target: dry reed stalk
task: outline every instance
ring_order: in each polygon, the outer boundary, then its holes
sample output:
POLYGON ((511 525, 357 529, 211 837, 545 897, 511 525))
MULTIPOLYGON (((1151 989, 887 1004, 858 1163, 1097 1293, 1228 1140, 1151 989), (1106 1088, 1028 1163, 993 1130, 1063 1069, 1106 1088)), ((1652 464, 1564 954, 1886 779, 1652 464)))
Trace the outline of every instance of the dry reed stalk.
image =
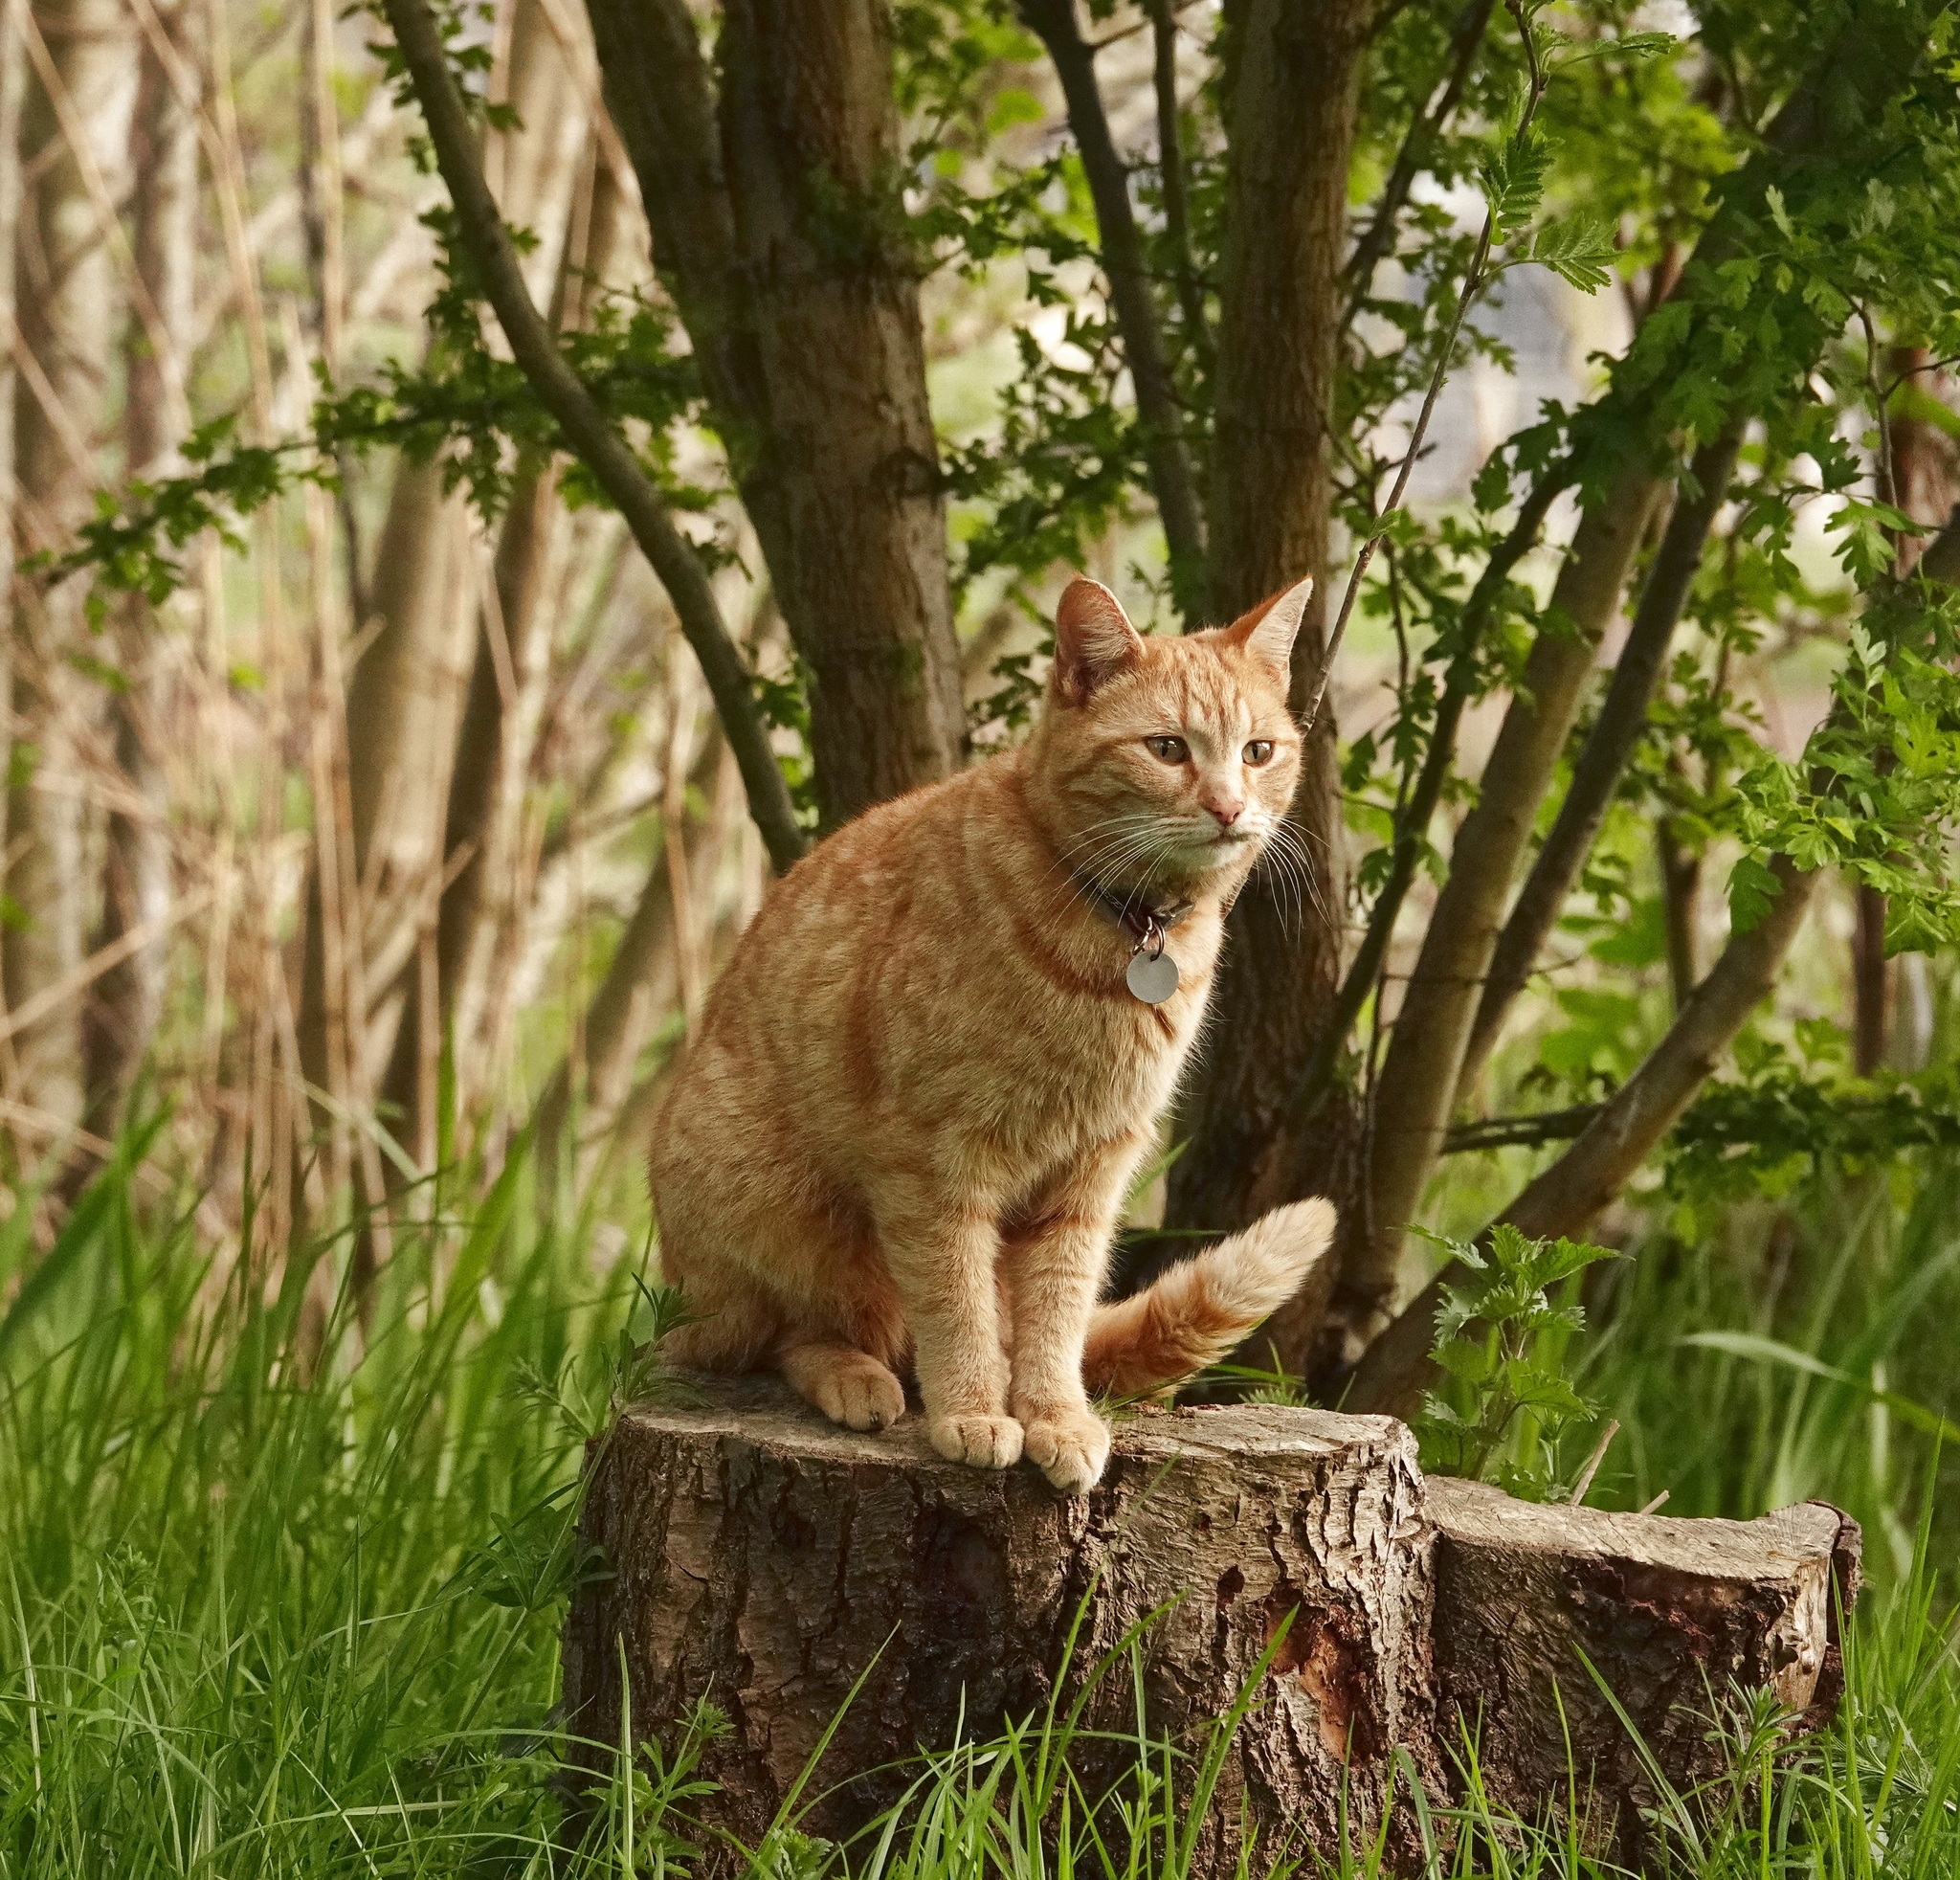
MULTIPOLYGON (((122 285, 145 328, 149 343, 161 359, 174 358, 177 349, 167 325, 139 270, 128 235, 119 220, 116 194, 96 157, 87 124, 78 108, 29 7, 20 12, 20 27, 28 57, 50 103, 95 213, 100 237, 122 276, 122 285)), ((189 430, 189 414, 181 380, 167 385, 171 425, 179 431, 189 430)))
MULTIPOLYGON (((256 441, 270 442, 273 373, 256 252, 246 236, 245 209, 248 193, 237 116, 226 0, 202 0, 206 12, 205 31, 211 64, 208 160, 218 202, 231 275, 244 325, 256 441)), ((155 36, 165 38, 151 0, 131 0, 140 19, 146 18, 155 36)))

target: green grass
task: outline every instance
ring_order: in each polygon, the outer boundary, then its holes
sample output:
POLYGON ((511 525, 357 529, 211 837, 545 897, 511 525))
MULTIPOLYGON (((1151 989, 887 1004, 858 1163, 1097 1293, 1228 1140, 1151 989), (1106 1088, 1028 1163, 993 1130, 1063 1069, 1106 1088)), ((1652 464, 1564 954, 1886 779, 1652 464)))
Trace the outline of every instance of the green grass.
MULTIPOLYGON (((532 1233, 516 1175, 494 1187, 469 1220, 404 1238, 365 1326, 332 1293, 345 1247, 331 1241, 278 1276, 214 1271, 191 1223, 137 1201, 134 1140, 46 1254, 31 1259, 23 1208, 0 1239, 0 1876, 626 1875, 683 1870, 692 1783, 687 1758, 616 1766, 581 1850, 561 1849, 555 1643, 565 1591, 583 1567, 568 1528, 580 1443, 605 1417, 626 1326, 642 1305, 630 1269, 595 1272, 576 1243, 532 1233)), ((1797 1207, 1798 1228, 1688 1252, 1657 1248, 1624 1273, 1614 1323, 1581 1354, 1589 1383, 1630 1425, 1604 1478, 1611 1498, 1633 1505, 1667 1486, 1677 1511, 1745 1512, 1811 1492, 1847 1504, 1875 1533, 1878 1576, 1850 1641, 1850 1695, 1835 1733, 1792 1752, 1764 1731, 1737 1740, 1735 1781, 1664 1823, 1667 1870, 1710 1875, 1927 1876, 1960 1873, 1960 1690, 1936 1564, 1952 1556, 1951 1520, 1926 1514, 1932 1445, 1862 1387, 1679 1341, 1712 1325, 1777 1338, 1897 1395, 1940 1404, 1960 1298, 1960 1229, 1941 1225, 1945 1172, 1903 1213, 1884 1193, 1821 1186, 1797 1207)), ((1066 1718, 922 1762, 911 1802, 849 1858, 866 1875, 1174 1880, 1186 1861, 1191 1816, 1171 1801, 1162 1748, 1143 1739, 1116 1818, 1071 1786, 1066 1718)), ((1436 1874, 1578 1874, 1594 1870, 1559 1837, 1490 1819, 1473 1774, 1461 1810, 1429 1802, 1436 1874)), ((743 1864, 776 1880, 815 1874, 826 1855, 785 1826, 743 1864)), ((1365 1845, 1339 1858, 1337 1871, 1370 1871, 1365 1845)))

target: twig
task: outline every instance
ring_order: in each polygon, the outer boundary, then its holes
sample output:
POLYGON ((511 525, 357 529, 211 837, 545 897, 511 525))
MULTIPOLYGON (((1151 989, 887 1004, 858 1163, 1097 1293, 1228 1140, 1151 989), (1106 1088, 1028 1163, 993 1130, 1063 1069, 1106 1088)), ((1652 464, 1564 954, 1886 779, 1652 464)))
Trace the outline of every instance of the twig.
POLYGON ((1637 1512, 1642 1515, 1653 1514, 1670 1499, 1671 1490, 1663 1489, 1637 1512))
POLYGON ((58 980, 40 989, 15 1008, 0 1016, 0 1041, 9 1038, 62 1007, 101 975, 143 950, 188 918, 201 910, 212 896, 207 887, 176 902, 167 913, 144 921, 87 957, 58 980))
POLYGON ((1494 1117, 1454 1127, 1445 1135, 1442 1153, 1450 1154, 1575 1139, 1599 1112, 1599 1104, 1585 1104, 1555 1111, 1526 1115, 1494 1117))
MULTIPOLYGON (((1448 376, 1456 344, 1468 312, 1485 284, 1490 253, 1496 237, 1497 220, 1494 207, 1488 211, 1459 296, 1441 344, 1437 363, 1388 504, 1357 553, 1326 647, 1313 693, 1303 718, 1303 730, 1310 729, 1318 715, 1365 573, 1392 517, 1398 513, 1439 396, 1448 376)), ((1514 147, 1523 142, 1548 83, 1521 0, 1506 0, 1507 9, 1519 23, 1529 67, 1529 88, 1512 140, 1514 147)))
MULTIPOLYGON (((1453 760, 1457 729, 1474 683, 1476 650, 1512 569, 1535 544, 1546 515, 1557 495, 1571 481, 1576 468, 1569 458, 1546 472, 1528 496, 1506 539, 1493 552, 1464 606, 1460 626, 1461 642, 1450 668, 1420 776, 1396 817, 1390 874, 1370 909, 1368 929, 1325 1022, 1314 1054, 1303 1073, 1292 1104, 1296 1114, 1308 1115, 1329 1089, 1346 1040, 1381 972, 1399 911, 1414 878, 1423 838, 1441 796, 1453 760)), ((1331 647, 1322 676, 1323 685, 1332 659, 1331 647)))
POLYGON ((1587 1463, 1580 1475, 1569 1499, 1570 1506, 1581 1506, 1584 1502, 1610 1444, 1621 1428, 1619 1421, 1610 1421, 1602 1431, 1587 1463))
POLYGON ((1460 101, 1495 5, 1495 0, 1471 0, 1462 12, 1451 47, 1451 69, 1440 90, 1415 113, 1369 226, 1359 238, 1344 269, 1349 293, 1340 323, 1344 330, 1351 324, 1370 286, 1374 271, 1393 243, 1396 220, 1416 176, 1423 170, 1437 138, 1460 101))
POLYGON ((387 15, 430 130, 431 143, 457 213, 457 229, 519 366, 576 453, 619 511, 673 601, 684 635, 696 654, 744 781, 750 811, 777 870, 787 869, 806 846, 746 670, 724 624, 702 561, 676 526, 663 499, 583 381, 571 370, 532 301, 514 249, 479 165, 471 127, 448 67, 439 31, 424 0, 386 0, 387 15))

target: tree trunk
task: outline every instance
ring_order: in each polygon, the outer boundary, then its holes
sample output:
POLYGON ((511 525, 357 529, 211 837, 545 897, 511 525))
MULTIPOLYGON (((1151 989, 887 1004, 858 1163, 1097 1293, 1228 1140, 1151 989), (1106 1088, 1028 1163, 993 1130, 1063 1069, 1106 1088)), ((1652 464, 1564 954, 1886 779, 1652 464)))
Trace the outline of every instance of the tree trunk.
MULTIPOLYGON (((1921 400, 1937 399, 1943 373, 1926 347, 1900 346, 1887 349, 1885 372, 1907 395, 1894 398, 1889 426, 1889 461, 1882 466, 1882 484, 1888 485, 1891 503, 1914 522, 1931 527, 1944 520, 1951 504, 1956 452, 1948 431, 1923 414, 1921 400)), ((1860 1075, 1869 1076, 1889 1061, 1897 979, 1884 951, 1887 897, 1868 884, 1859 884, 1854 890, 1855 922, 1852 953, 1854 1066, 1860 1075)), ((1894 571, 1902 579, 1913 572, 1927 537, 1905 532, 1897 541, 1894 571)))
POLYGON ((1739 422, 1696 454, 1692 475, 1695 490, 1680 494, 1661 539, 1624 644, 1617 655, 1597 718, 1576 762, 1563 801, 1495 945, 1456 1085, 1459 1099, 1477 1076, 1503 1022, 1511 1002, 1526 986, 1568 896, 1585 865, 1631 758, 1646 727, 1649 710, 1715 517, 1726 499, 1743 430, 1739 422))
MULTIPOLYGON (((1222 621, 1311 572, 1321 584, 1296 642, 1293 696, 1301 709, 1316 688, 1324 656, 1331 497, 1330 454, 1349 156, 1373 0, 1336 0, 1313 9, 1290 0, 1253 0, 1232 31, 1228 228, 1222 272, 1210 544, 1214 610, 1222 621)), ((1232 1231, 1276 1203, 1318 1191, 1345 1199, 1352 1187, 1353 1120, 1337 1102, 1303 1130, 1289 1102, 1315 1046, 1317 1028, 1339 985, 1346 907, 1345 831, 1333 709, 1325 705, 1308 733, 1303 774, 1289 820, 1297 874, 1269 863, 1249 884, 1235 908, 1203 1056, 1192 1073, 1181 1111, 1188 1143, 1169 1175, 1165 1220, 1175 1228, 1232 1231)), ((1295 1354, 1314 1330, 1282 1314, 1268 1332, 1295 1354)))
MULTIPOLYGON (((1530 1237, 1575 1237, 1586 1231, 1691 1104, 1755 1007, 1766 996, 1808 908, 1816 880, 1777 856, 1772 863, 1782 888, 1757 928, 1732 936, 1705 978, 1697 986, 1663 1038, 1621 1088, 1599 1108, 1565 1153, 1533 1179, 1501 1218, 1530 1237)), ((1411 1416, 1439 1375, 1430 1353, 1444 1287, 1464 1275, 1453 1260, 1392 1319, 1368 1348, 1342 1399, 1359 1408, 1411 1416)))
MULTIPOLYGON (((1850 1600, 1858 1531, 1835 1511, 1812 1504, 1751 1523, 1688 1522, 1522 1504, 1471 1484, 1423 1481, 1409 1430, 1392 1421, 1255 1405, 1140 1416, 1120 1424, 1109 1474, 1086 1498, 1059 1498, 1031 1470, 976 1472, 934 1456, 915 1417, 880 1438, 830 1426, 773 1380, 681 1377, 688 1406, 632 1412, 590 1449, 583 1533, 607 1565, 576 1595, 564 1640, 567 1728, 589 1744, 621 1743, 621 1662, 631 1681, 631 1736, 671 1741, 692 1706, 705 1698, 729 1715, 731 1734, 707 1747, 702 1773, 720 1787, 696 1802, 711 1825, 758 1842, 861 1675, 865 1677, 806 1790, 805 1830, 841 1839, 860 1828, 920 1775, 916 1756, 1086 1696, 1080 1727, 1120 1740, 1077 1743, 1073 1758, 1093 1797, 1134 1765, 1137 1734, 1179 1742, 1183 1806, 1212 1722, 1250 1696, 1197 1826, 1194 1876, 1232 1876, 1241 1833, 1329 1856, 1372 1835, 1407 1756, 1432 1799, 1448 1795, 1461 1729, 1483 1724, 1481 1770, 1494 1799, 1531 1819, 1568 1798, 1568 1745, 1593 1846, 1634 1851, 1642 1771, 1574 1646, 1606 1677, 1678 1783, 1708 1774, 1716 1755, 1687 1712, 1761 1686, 1821 1721, 1837 1699, 1832 1583, 1850 1600), (1135 1681, 1122 1647, 1140 1632, 1135 1681)), ((1400 1805, 1389 1832, 1392 1867, 1414 1865, 1414 1813, 1400 1805)))
MULTIPOLYGON (((1501 1218, 1529 1236, 1572 1236, 1581 1233, 1616 1194, 1692 1102, 1755 1006, 1767 996, 1814 895, 1818 879, 1779 855, 1771 862, 1780 888, 1757 927, 1732 933, 1714 965, 1678 1012, 1668 1031, 1625 1085, 1593 1112, 1568 1151, 1534 1178, 1501 1218)), ((1357 1409, 1411 1415, 1438 1374, 1431 1354, 1436 1318, 1445 1287, 1463 1276, 1453 1261, 1385 1326, 1359 1362, 1341 1400, 1357 1409)), ((1928 581, 1960 586, 1960 510, 1926 548, 1915 571, 1928 581)))
MULTIPOLYGON (((557 1066, 538 1105, 536 1157, 546 1191, 584 1194, 590 1161, 587 1146, 612 1130, 630 1092, 635 1063, 681 988, 673 870, 664 842, 650 863, 643 886, 582 1020, 579 1048, 557 1066)), ((723 805, 740 787, 730 773, 725 742, 712 724, 686 774, 684 795, 712 795, 711 824, 723 821, 723 805)), ((699 843, 687 864, 685 886, 698 906, 708 903, 722 846, 709 839, 699 843)), ((671 733, 666 766, 684 761, 684 739, 671 733)), ((631 1153, 644 1154, 644 1140, 630 1144, 631 1153)))
MULTIPOLYGON (((365 1058, 367 1040, 366 914, 391 860, 412 874, 416 864, 412 799, 428 790, 431 737, 432 683, 451 665, 456 576, 461 557, 462 518, 457 502, 443 491, 440 465, 404 460, 397 469, 377 545, 369 595, 375 629, 345 691, 345 804, 332 789, 315 791, 316 852, 307 895, 298 1041, 306 1080, 342 1105, 353 1100, 349 1070, 365 1058), (323 889, 322 834, 337 843, 330 897, 323 889), (345 828, 325 827, 345 812, 345 828)), ((316 1105, 316 1127, 333 1127, 331 1112, 316 1105)))
POLYGON ((1399 1270, 1403 1235, 1437 1159, 1454 1099, 1465 1041, 1520 860, 1594 667, 1597 641, 1616 608, 1637 544, 1663 485, 1643 472, 1628 473, 1581 521, 1554 589, 1550 609, 1561 624, 1539 634, 1484 770, 1479 797, 1458 831, 1449 869, 1399 1008, 1374 1095, 1367 1228, 1345 1270, 1350 1310, 1365 1319, 1391 1300, 1399 1270))
MULTIPOLYGON (((126 689, 110 698, 115 762, 131 802, 112 808, 107 817, 102 908, 94 949, 111 948, 142 926, 158 928, 157 935, 100 976, 82 1009, 84 1127, 97 1137, 113 1138, 129 1086, 162 1015, 167 951, 160 929, 170 901, 170 854, 162 779, 153 750, 167 723, 159 638, 165 623, 142 595, 124 596, 119 617, 120 663, 126 689)), ((185 385, 194 320, 198 169, 194 101, 181 96, 156 47, 142 45, 130 143, 132 248, 137 281, 150 307, 128 325, 123 431, 127 469, 132 478, 154 479, 173 467, 187 408, 185 385)), ((158 11, 158 26, 183 71, 201 74, 204 62, 191 37, 198 15, 185 0, 158 11)), ((94 1162, 88 1157, 75 1166, 71 1180, 94 1162)))
MULTIPOLYGON (((89 191, 85 163, 115 186, 124 164, 130 33, 117 0, 44 0, 19 11, 32 71, 22 127, 22 151, 30 181, 19 231, 17 303, 20 358, 14 412, 20 551, 67 548, 70 532, 87 513, 105 403, 104 341, 115 329, 115 278, 100 208, 89 191)), ((72 581, 44 595, 19 595, 11 645, 11 704, 17 730, 8 779, 8 917, 0 946, 7 1006, 12 1009, 72 976, 81 960, 85 905, 81 806, 73 776, 77 686, 63 662, 81 638, 80 594, 72 581)), ((77 1007, 68 1001, 14 1035, 11 1095, 53 1115, 75 1122, 81 1112, 77 1007)))
POLYGON ((883 0, 731 0, 721 18, 717 101, 693 19, 682 0, 589 0, 610 105, 638 177, 653 231, 655 258, 689 330, 737 485, 756 529, 793 642, 812 672, 812 750, 825 827, 959 766, 966 748, 936 444, 926 396, 916 263, 902 237, 901 132, 892 92, 890 26, 883 0))

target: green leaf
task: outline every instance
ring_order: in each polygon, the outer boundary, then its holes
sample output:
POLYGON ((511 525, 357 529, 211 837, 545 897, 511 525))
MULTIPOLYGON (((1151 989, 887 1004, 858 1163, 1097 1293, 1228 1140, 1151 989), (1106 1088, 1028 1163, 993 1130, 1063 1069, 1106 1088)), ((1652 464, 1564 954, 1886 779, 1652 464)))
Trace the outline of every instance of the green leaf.
POLYGON ((1716 1331, 1683 1335, 1681 1344, 1717 1351, 1751 1361, 1778 1365, 1851 1388, 1875 1402, 1882 1403, 1910 1426, 1935 1437, 1944 1444, 1960 1442, 1960 1425, 1914 1399, 1879 1388, 1869 1381, 1782 1342, 1753 1333, 1716 1331))
POLYGON ((1752 931, 1767 915, 1781 890, 1781 883, 1772 871, 1755 856, 1746 854, 1737 860, 1730 872, 1728 889, 1731 927, 1738 934, 1752 931))
POLYGON ((1525 258, 1548 267, 1579 291, 1590 294, 1608 283, 1617 252, 1609 230, 1596 220, 1579 217, 1540 228, 1525 258))

